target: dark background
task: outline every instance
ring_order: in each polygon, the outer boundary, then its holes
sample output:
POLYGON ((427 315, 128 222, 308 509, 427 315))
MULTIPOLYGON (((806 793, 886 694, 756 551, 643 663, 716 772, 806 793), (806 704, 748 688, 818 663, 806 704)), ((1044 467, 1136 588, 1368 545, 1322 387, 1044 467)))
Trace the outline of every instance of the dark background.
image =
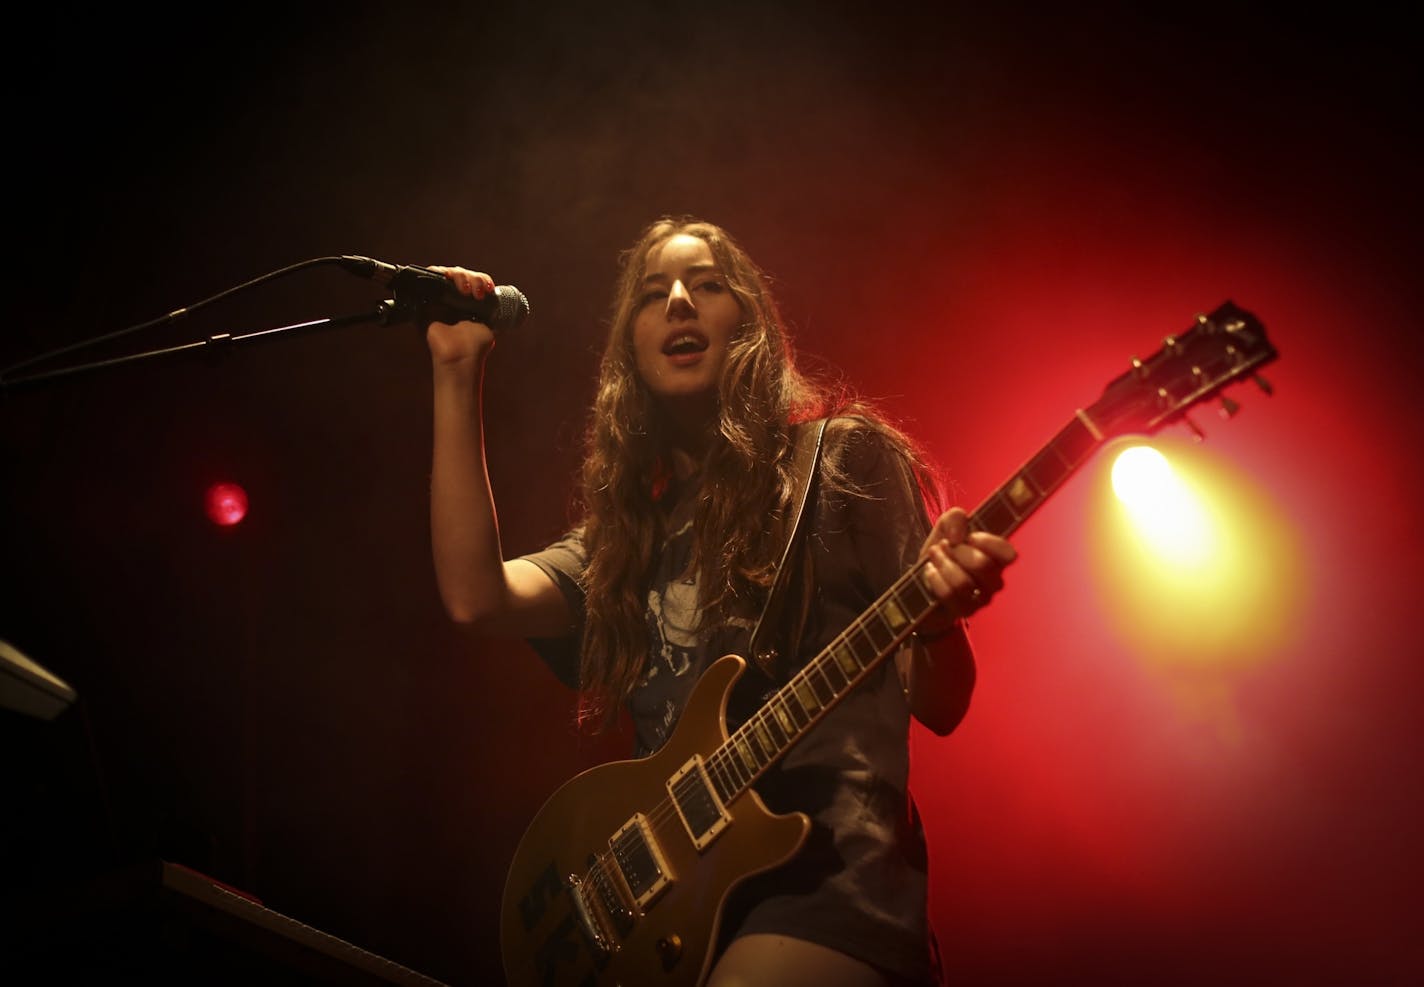
MULTIPOLYGON (((958 983, 1412 983, 1421 970, 1419 566, 1419 46, 1399 15, 1091 5, 1068 14, 957 4, 639 4, 433 4, 38 11, 7 54, 12 263, 0 366, 127 327, 306 258, 361 253, 395 263, 463 263, 525 290, 535 315, 500 343, 488 372, 489 458, 507 554, 537 549, 563 529, 617 253, 657 214, 688 211, 728 226, 771 273, 809 365, 844 378, 923 439, 969 505, 995 487, 1134 356, 1228 297, 1260 315, 1281 350, 1273 399, 1243 389, 1244 415, 1196 448, 1177 429, 1162 442, 1229 475, 1263 520, 1234 545, 1261 576, 1258 634, 1150 622, 1183 611, 1177 598, 1125 602, 1094 518, 1105 496, 1100 468, 1076 480, 1015 538, 1023 554, 1006 595, 975 624, 981 671, 975 710, 950 740, 915 734, 916 791, 932 837, 933 913, 951 975, 958 983)), ((578 736, 569 697, 522 644, 462 640, 441 614, 428 558, 429 370, 419 329, 362 325, 245 344, 215 361, 179 355, 8 390, 0 404, 0 635, 77 688, 79 704, 47 725, 6 714, 10 888, 22 894, 149 856, 182 863, 255 894, 270 908, 440 979, 462 984, 500 980, 494 932, 503 871, 523 826, 557 783, 625 742, 578 736), (244 484, 252 510, 235 530, 207 523, 202 491, 218 480, 244 484)), ((335 269, 318 267, 91 353, 98 356, 372 310, 382 292, 335 269)))

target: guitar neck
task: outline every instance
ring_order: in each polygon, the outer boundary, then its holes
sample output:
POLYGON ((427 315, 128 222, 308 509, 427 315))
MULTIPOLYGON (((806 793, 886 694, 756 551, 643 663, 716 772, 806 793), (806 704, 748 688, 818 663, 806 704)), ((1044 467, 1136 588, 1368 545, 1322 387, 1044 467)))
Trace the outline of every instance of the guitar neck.
MULTIPOLYGON (((925 583, 925 565, 920 561, 904 573, 863 613, 726 740, 706 761, 707 772, 724 804, 740 795, 798 742, 833 707, 899 646, 933 611, 938 601, 925 583)), ((1006 536, 1014 531, 1097 450, 1104 438, 1085 412, 1079 411, 1043 448, 975 510, 969 520, 970 529, 1006 536)))
MULTIPOLYGON (((1054 437, 971 514, 969 528, 1002 536, 1011 534, 1084 464, 1107 439, 1134 433, 1151 433, 1184 416, 1186 410, 1219 393, 1223 387, 1251 375, 1268 394, 1270 387, 1255 371, 1278 356, 1256 316, 1227 301, 1209 314, 1201 314, 1184 333, 1165 337, 1162 348, 1145 360, 1132 359, 1130 369, 1108 383, 1102 396, 1087 409, 1076 412, 1054 437)), ((724 803, 741 794, 811 729, 821 718, 903 642, 932 611, 937 601, 924 582, 924 564, 918 562, 723 743, 706 761, 708 772, 724 803)))
POLYGON ((1104 441, 1104 436, 1086 412, 1080 410, 1050 441, 1004 484, 980 504, 969 519, 970 529, 1006 537, 1012 533, 1088 460, 1104 441))

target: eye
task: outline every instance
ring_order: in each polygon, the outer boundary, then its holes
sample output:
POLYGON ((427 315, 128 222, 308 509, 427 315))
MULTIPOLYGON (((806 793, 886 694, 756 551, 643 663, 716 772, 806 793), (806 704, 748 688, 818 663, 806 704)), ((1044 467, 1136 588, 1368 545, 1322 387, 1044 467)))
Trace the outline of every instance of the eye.
POLYGON ((643 293, 637 300, 637 308, 643 308, 650 304, 666 298, 668 294, 667 290, 657 289, 653 289, 643 293))
POLYGON ((721 293, 726 290, 726 286, 722 282, 715 280, 709 280, 700 283, 695 286, 694 290, 699 291, 704 291, 715 294, 721 293))

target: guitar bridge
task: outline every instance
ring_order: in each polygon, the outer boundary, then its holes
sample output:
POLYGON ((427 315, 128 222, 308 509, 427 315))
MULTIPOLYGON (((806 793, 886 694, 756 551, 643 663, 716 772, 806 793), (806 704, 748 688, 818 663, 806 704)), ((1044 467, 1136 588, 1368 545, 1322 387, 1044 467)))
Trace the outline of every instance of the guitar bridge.
POLYGON ((570 874, 567 880, 567 889, 573 904, 579 927, 587 940, 592 951, 600 957, 606 957, 614 949, 609 936, 598 919, 591 904, 585 895, 583 882, 575 875, 570 874))

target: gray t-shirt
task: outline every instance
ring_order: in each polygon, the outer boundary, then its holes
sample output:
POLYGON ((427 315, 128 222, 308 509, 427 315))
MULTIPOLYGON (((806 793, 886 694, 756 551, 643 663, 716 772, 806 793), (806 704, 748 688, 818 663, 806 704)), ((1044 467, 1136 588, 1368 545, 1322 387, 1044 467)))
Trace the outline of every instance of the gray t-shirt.
MULTIPOLYGON (((813 828, 804 848, 788 864, 748 880, 734 892, 723 915, 723 940, 749 933, 784 934, 827 945, 913 981, 936 982, 926 914, 927 863, 923 829, 907 790, 909 709, 892 661, 885 661, 838 704, 754 786, 774 812, 803 811, 812 817, 813 828)), ((914 562, 930 525, 905 458, 878 433, 864 428, 827 431, 827 457, 837 457, 857 492, 817 489, 802 559, 812 567, 814 589, 797 666, 814 657, 914 562)), ((658 750, 670 734, 694 684, 710 664, 728 651, 744 655, 755 619, 735 619, 719 627, 701 627, 697 585, 688 572, 697 490, 671 488, 668 533, 648 589, 649 662, 629 702, 639 757, 658 750)), ((544 550, 525 557, 551 577, 565 595, 578 624, 570 637, 531 642, 563 682, 576 687, 583 612, 584 547, 578 529, 544 550)), ((728 727, 735 730, 779 686, 749 667, 728 704, 728 727)))

